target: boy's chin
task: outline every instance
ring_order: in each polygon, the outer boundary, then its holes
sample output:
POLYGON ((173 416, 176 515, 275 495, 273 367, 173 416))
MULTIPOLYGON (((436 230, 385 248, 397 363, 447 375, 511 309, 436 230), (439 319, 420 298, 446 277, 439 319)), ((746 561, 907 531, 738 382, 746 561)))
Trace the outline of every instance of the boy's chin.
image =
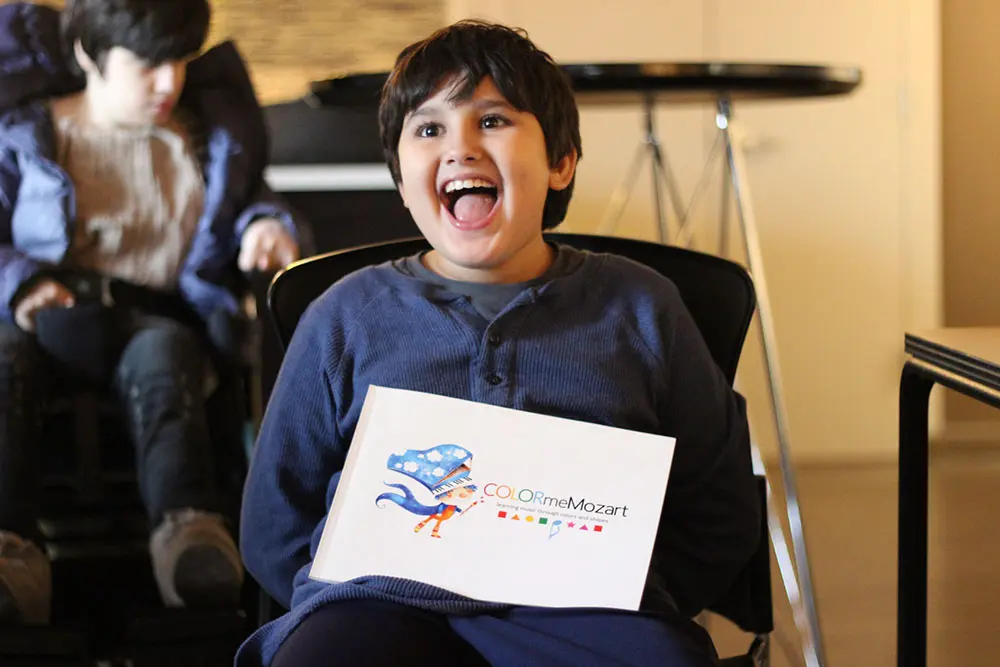
POLYGON ((450 267, 463 270, 474 270, 479 271, 492 269, 501 263, 500 253, 482 248, 465 248, 450 246, 444 246, 438 249, 439 258, 450 267))
POLYGON ((503 254, 499 248, 492 247, 487 243, 456 243, 438 239, 432 243, 435 256, 429 264, 431 269, 448 277, 459 279, 470 272, 489 272, 503 263, 503 254))

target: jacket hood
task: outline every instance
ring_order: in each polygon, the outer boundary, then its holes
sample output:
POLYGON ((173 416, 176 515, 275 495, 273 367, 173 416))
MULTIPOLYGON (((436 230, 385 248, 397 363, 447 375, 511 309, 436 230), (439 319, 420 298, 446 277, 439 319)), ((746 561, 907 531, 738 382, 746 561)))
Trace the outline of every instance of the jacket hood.
POLYGON ((28 3, 13 3, 0 6, 0 111, 19 106, 33 99, 65 95, 82 89, 86 81, 72 69, 61 37, 59 11, 47 6, 28 3))

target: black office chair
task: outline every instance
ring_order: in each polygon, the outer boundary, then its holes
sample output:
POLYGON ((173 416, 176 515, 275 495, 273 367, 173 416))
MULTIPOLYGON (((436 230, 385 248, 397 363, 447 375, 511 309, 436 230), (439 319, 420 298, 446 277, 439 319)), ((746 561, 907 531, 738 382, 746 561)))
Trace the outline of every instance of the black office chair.
MULTIPOLYGON (((622 238, 560 233, 549 233, 546 238, 583 250, 621 255, 648 266, 672 280, 679 290, 715 361, 731 384, 734 380, 742 348, 756 305, 755 292, 751 278, 741 266, 724 259, 684 249, 622 238)), ((335 282, 353 271, 429 249, 428 242, 421 238, 367 246, 324 254, 297 262, 275 276, 268 293, 268 307, 282 345, 287 346, 300 318, 309 304, 335 282)), ((765 478, 759 477, 762 526, 760 544, 757 551, 725 598, 711 607, 711 611, 727 618, 743 630, 755 636, 747 654, 724 659, 724 667, 756 667, 767 664, 769 636, 773 629, 769 550, 767 535, 765 478)), ((261 600, 262 622, 276 615, 266 607, 272 603, 265 597, 261 600)))

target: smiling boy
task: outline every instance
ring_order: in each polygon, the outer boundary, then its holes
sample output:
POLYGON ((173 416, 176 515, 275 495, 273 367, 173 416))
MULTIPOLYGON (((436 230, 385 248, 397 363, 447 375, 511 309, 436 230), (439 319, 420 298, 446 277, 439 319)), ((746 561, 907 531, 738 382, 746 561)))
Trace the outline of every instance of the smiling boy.
POLYGON ((501 26, 469 21, 457 23, 402 51, 384 89, 379 115, 385 155, 401 196, 433 250, 354 273, 327 290, 305 313, 292 340, 268 406, 246 486, 241 538, 244 561, 258 582, 291 612, 258 631, 241 649, 237 665, 339 665, 610 665, 702 667, 716 663, 710 639, 690 618, 723 596, 756 548, 759 522, 744 405, 715 365, 674 285, 655 272, 620 257, 587 253, 546 241, 542 230, 558 225, 566 216, 581 150, 577 105, 563 72, 522 34, 501 26), (334 585, 311 580, 308 575, 369 385, 408 389, 675 437, 677 446, 641 611, 529 608, 474 600, 416 582, 375 576, 334 585))

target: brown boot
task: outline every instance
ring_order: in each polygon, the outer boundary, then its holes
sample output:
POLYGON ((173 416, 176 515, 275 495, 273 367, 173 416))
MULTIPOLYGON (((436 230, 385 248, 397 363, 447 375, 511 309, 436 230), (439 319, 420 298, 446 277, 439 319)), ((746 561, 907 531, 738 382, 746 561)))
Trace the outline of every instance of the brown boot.
POLYGON ((47 624, 50 618, 52 589, 51 570, 48 558, 38 546, 12 532, 0 531, 0 623, 19 623, 37 625, 47 624))

